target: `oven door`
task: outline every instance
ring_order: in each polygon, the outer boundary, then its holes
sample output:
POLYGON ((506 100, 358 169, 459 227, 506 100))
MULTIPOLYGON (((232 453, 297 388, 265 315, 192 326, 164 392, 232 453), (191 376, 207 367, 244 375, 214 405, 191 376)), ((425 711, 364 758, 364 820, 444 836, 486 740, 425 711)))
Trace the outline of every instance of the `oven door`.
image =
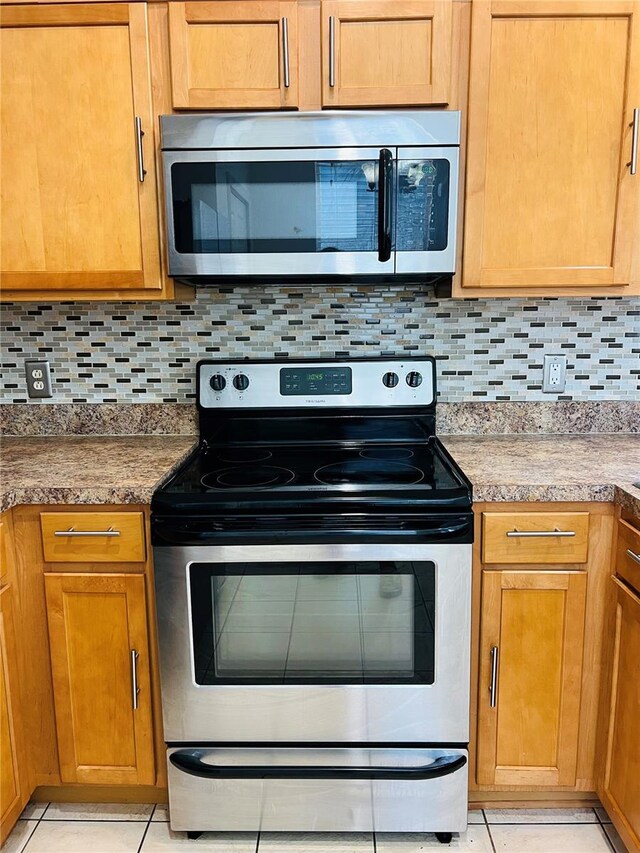
POLYGON ((363 147, 315 149, 223 150, 170 151, 163 153, 167 210, 169 271, 172 276, 202 277, 394 273, 394 260, 390 233, 394 186, 395 150, 363 147))
POLYGON ((165 738, 168 743, 247 742, 415 742, 466 743, 468 739, 471 545, 331 545, 291 546, 159 547, 154 548, 165 738))

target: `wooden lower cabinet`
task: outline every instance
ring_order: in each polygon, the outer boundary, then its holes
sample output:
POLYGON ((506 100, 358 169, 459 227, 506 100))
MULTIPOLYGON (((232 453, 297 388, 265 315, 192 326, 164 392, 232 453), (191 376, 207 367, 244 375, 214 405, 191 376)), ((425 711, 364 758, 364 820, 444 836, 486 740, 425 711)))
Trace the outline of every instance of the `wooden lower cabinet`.
POLYGON ((13 590, 11 586, 5 586, 0 589, 0 844, 4 842, 20 814, 29 796, 23 780, 25 768, 21 724, 21 707, 18 679, 18 668, 13 609, 13 590))
POLYGON ((616 579, 612 579, 617 594, 611 692, 608 713, 608 731, 603 779, 598 792, 605 807, 611 816, 629 849, 640 850, 640 596, 616 579))
POLYGON ((149 647, 146 617, 145 579, 143 574, 92 573, 88 574, 66 572, 45 574, 45 589, 61 782, 135 785, 155 783, 154 748, 151 700, 149 647))
POLYGON ((573 786, 576 780, 587 581, 586 571, 520 570, 482 571, 482 585, 477 773, 479 785, 538 786, 573 786))

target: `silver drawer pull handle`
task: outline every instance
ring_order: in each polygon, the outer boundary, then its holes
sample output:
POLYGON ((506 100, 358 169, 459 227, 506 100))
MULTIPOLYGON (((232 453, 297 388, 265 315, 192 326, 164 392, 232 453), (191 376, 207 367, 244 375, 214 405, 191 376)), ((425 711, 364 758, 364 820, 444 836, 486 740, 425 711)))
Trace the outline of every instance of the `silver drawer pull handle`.
POLYGON ((640 564, 640 554, 636 553, 630 549, 626 549, 626 554, 632 559, 639 564, 640 564))
POLYGON ((626 164, 630 169, 630 174, 634 176, 637 172, 638 164, 638 154, 640 131, 640 108, 635 108, 633 112, 633 120, 630 126, 632 129, 631 160, 626 164))
POLYGON ((491 679, 489 688, 490 696, 490 707, 495 709, 497 702, 497 686, 498 674, 499 650, 497 646, 493 646, 490 651, 491 659, 491 679))
POLYGON ((54 531, 54 536, 71 537, 81 537, 85 536, 92 537, 98 536, 107 537, 117 537, 121 535, 120 531, 115 530, 111 527, 104 531, 77 531, 72 527, 64 531, 54 531))
POLYGON ((131 671, 132 693, 132 706, 133 710, 138 710, 138 698, 140 691, 138 684, 137 663, 139 655, 135 649, 132 649, 130 653, 131 657, 131 671))
POLYGON ((283 16, 282 21, 283 58, 284 72, 284 86, 288 89, 290 86, 290 62, 289 47, 288 24, 288 18, 283 16))
POLYGON ((520 531, 516 528, 515 530, 505 532, 507 537, 572 537, 576 536, 575 531, 562 531, 556 528, 552 531, 520 531))
POLYGON ((335 85, 335 17, 330 15, 329 20, 329 86, 333 88, 335 85))

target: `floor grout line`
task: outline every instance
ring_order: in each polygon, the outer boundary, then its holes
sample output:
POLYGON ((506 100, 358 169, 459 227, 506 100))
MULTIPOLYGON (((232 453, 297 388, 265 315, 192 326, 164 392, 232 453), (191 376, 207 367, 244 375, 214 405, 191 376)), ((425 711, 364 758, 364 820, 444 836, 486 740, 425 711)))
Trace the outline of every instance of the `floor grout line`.
POLYGON ((481 810, 483 817, 485 826, 486 826, 490 841, 491 846, 494 853, 498 853, 497 852, 495 844, 487 817, 485 809, 481 810))
POLYGON ((149 820, 146 825, 139 845, 137 849, 137 853, 141 853, 147 834, 151 825, 151 821, 149 820))

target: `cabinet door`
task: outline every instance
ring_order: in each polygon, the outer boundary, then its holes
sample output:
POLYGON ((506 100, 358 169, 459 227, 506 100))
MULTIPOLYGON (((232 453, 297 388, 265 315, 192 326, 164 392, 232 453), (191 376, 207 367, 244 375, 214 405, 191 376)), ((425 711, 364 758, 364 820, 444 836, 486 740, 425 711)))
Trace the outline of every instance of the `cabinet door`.
POLYGON ((323 106, 377 106, 447 104, 450 96, 451 61, 451 31, 452 9, 451 0, 322 0, 323 106))
POLYGON ((20 703, 17 672, 17 658, 12 607, 12 587, 6 586, 0 589, 0 844, 4 842, 20 814, 29 796, 29 792, 24 790, 22 778, 24 774, 24 754, 20 721, 20 703))
POLYGON ((113 784, 151 784, 155 781, 144 576, 135 574, 71 574, 46 574, 45 585, 61 779, 65 782, 113 784))
POLYGON ((484 571, 482 581, 481 648, 478 742, 478 780, 480 784, 531 785, 571 785, 575 783, 580 701, 587 574, 578 572, 550 572, 484 571))
POLYGON ((173 102, 174 108, 213 109, 280 108, 298 106, 297 2, 255 2, 251 0, 198 2, 169 2, 170 43, 173 102))
POLYGON ((11 292, 30 290, 96 290, 160 288, 160 261, 148 52, 146 6, 141 3, 1 6, 2 165, 1 258, 3 287, 11 292))
POLYGON ((640 658, 640 598, 619 581, 614 581, 618 587, 612 688, 603 797, 606 806, 622 824, 619 828, 629 849, 640 849, 640 679, 638 670, 640 658))
POLYGON ((472 22, 463 287, 521 288, 605 287, 629 284, 640 191, 640 164, 636 176, 630 170, 634 108, 640 108, 640 4, 634 0, 518 0, 473 0, 472 22))

